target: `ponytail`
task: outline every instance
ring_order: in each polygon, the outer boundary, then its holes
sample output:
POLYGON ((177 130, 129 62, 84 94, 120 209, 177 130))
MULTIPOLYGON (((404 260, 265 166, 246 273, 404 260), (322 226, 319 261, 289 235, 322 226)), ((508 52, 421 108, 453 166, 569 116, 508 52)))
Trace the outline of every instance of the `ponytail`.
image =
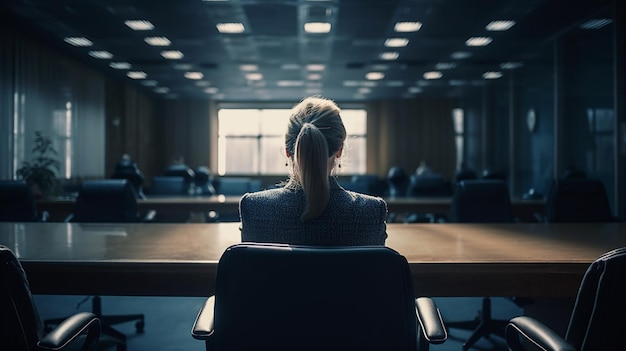
POLYGON ((325 209, 328 203, 329 198, 328 161, 328 147, 325 136, 322 133, 314 124, 309 123, 305 123, 302 127, 296 139, 294 150, 294 172, 296 176, 303 188, 306 200, 306 206, 300 218, 302 222, 319 216, 325 209))

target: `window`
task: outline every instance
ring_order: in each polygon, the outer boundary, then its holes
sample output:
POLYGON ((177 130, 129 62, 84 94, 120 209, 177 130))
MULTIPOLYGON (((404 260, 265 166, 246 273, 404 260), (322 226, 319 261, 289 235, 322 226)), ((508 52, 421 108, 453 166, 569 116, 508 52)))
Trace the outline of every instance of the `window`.
MULTIPOLYGON (((218 175, 244 174, 277 175, 288 173, 285 164, 284 136, 291 109, 245 109, 223 108, 218 111, 218 175)), ((366 128, 367 122, 365 109, 342 109, 342 118, 348 134, 341 160, 341 167, 340 174, 363 174, 366 170, 366 128)))
POLYGON ((456 157, 456 166, 458 170, 461 166, 464 160, 463 158, 464 136, 464 110, 460 108, 456 108, 452 110, 452 115, 455 135, 456 157))

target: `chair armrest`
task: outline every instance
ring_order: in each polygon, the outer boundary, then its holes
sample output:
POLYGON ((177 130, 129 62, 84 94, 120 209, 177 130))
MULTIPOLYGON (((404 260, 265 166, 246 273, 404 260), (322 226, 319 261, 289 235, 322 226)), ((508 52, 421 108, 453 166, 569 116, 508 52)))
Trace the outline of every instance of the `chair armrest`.
POLYGON ((199 312, 192 329, 192 335, 195 339, 202 340, 208 340, 214 332, 213 328, 214 318, 214 312, 215 296, 212 296, 207 299, 199 312))
POLYGON ((85 339, 81 350, 85 351, 90 350, 95 350, 97 344, 100 337, 101 329, 101 324, 100 320, 95 314, 88 312, 80 312, 69 317, 56 326, 53 330, 44 336, 38 343, 39 348, 46 350, 62 350, 80 335, 87 333, 87 337, 85 339))
POLYGON ((541 350, 552 351, 575 351, 575 348, 570 345, 559 335, 544 324, 531 317, 525 316, 520 316, 510 320, 505 329, 505 334, 508 345, 511 351, 525 350, 523 343, 524 340, 538 346, 541 350))
POLYGON ((416 303, 415 307, 419 325, 423 335, 422 335, 429 344, 441 344, 447 340, 447 332, 442 318, 440 312, 431 298, 425 297, 416 298, 416 303))

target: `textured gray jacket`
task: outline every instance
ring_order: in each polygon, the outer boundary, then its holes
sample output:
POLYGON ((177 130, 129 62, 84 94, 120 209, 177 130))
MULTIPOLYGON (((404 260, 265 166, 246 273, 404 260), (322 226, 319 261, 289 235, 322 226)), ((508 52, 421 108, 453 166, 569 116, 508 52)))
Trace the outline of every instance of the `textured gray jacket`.
POLYGON ((383 199, 346 190, 339 185, 334 178, 330 178, 330 197, 328 205, 324 212, 318 217, 304 222, 300 222, 300 217, 305 207, 305 197, 302 189, 296 182, 289 182, 285 187, 246 194, 241 198, 239 206, 241 221, 242 242, 268 242, 298 245, 329 246, 384 245, 387 237, 386 226, 387 206, 383 199))

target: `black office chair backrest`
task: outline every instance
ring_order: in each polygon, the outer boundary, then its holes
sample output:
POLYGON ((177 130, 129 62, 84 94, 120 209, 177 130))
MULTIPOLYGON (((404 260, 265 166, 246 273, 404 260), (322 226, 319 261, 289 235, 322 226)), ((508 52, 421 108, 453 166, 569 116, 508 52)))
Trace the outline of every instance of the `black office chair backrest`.
POLYGON ((138 222, 138 216, 137 201, 135 192, 131 184, 126 180, 121 180, 108 179, 104 180, 94 180, 84 181, 80 188, 73 215, 72 222, 138 222))
POLYGON ((216 190, 218 194, 230 196, 235 196, 242 195, 248 192, 254 191, 252 188, 252 179, 247 177, 220 177, 217 181, 217 186, 216 190))
POLYGON ((407 189, 409 184, 409 176, 403 167, 394 166, 389 169, 387 176, 387 181, 389 193, 389 196, 396 197, 402 197, 406 196, 407 189))
POLYGON ((289 350, 294 349, 321 350, 334 349, 357 350, 415 350, 417 343, 417 325, 412 281, 406 259, 391 249, 384 247, 353 247, 333 248, 293 247, 282 245, 244 243, 230 247, 224 253, 219 262, 216 280, 215 304, 214 345, 216 350, 289 350))
POLYGON ((571 345, 580 351, 605 350, 624 350, 624 339, 623 335, 624 323, 621 322, 626 314, 626 248, 620 248, 611 251, 601 256, 588 268, 580 286, 565 339, 571 345))
POLYGON ((141 171, 137 167, 135 163, 131 161, 127 161, 129 162, 118 163, 115 168, 111 176, 111 179, 125 179, 129 181, 133 187, 139 199, 144 197, 143 190, 144 177, 141 171))
POLYGON ((0 198, 3 198, 0 202, 0 221, 23 222, 31 222, 39 220, 38 213, 32 191, 31 187, 23 180, 0 180, 0 198))
POLYGON ((180 176, 156 176, 152 178, 152 180, 149 195, 164 196, 174 196, 189 195, 189 187, 184 178, 180 176))
POLYGON ((449 218, 449 222, 470 223, 501 223, 514 222, 514 217, 509 192, 505 182, 501 180, 481 179, 477 180, 468 180, 462 181, 456 185, 450 209, 449 218))
POLYGON ((451 188, 449 183, 444 179, 442 175, 430 173, 429 174, 417 175, 412 175, 410 178, 410 183, 408 187, 407 194, 408 196, 421 197, 432 197, 451 196, 451 188))
POLYGON ((4 246, 0 245, 0 349, 6 350, 38 350, 37 343, 44 333, 42 323, 35 305, 30 291, 29 284, 24 271, 20 263, 12 251, 4 246))
POLYGON ((606 190, 602 182, 596 179, 584 178, 568 178, 566 179, 555 179, 552 184, 546 202, 546 220, 549 222, 609 222, 615 220, 611 210, 606 190))

